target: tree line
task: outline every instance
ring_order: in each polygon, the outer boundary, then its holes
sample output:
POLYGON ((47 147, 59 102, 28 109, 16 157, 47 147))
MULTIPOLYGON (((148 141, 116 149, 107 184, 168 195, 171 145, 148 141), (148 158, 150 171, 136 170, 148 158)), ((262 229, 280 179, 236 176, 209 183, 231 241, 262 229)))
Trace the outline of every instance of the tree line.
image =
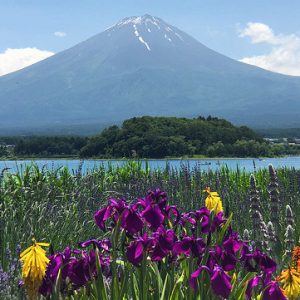
POLYGON ((97 135, 89 137, 72 136, 62 137, 41 136, 25 137, 10 137, 0 139, 3 151, 3 144, 13 144, 13 154, 17 156, 79 156, 83 158, 93 157, 106 158, 120 158, 124 157, 149 158, 179 157, 186 156, 203 155, 211 157, 247 157, 270 156, 285 154, 294 154, 299 153, 299 149, 294 149, 280 145, 271 145, 265 142, 262 137, 246 126, 237 127, 225 120, 209 116, 208 118, 200 117, 191 119, 171 117, 155 117, 146 116, 142 117, 135 117, 124 121, 122 126, 110 126, 97 135))

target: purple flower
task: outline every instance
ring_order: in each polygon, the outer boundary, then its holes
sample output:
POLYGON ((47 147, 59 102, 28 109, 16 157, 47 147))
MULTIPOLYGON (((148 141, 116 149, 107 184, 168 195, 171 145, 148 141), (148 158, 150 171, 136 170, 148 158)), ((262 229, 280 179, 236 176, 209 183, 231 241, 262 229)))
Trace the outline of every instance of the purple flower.
POLYGON ((195 212, 195 216, 197 220, 200 220, 201 224, 201 231, 205 234, 211 233, 210 232, 210 211, 205 207, 198 210, 195 212))
POLYGON ((238 237, 237 233, 231 233, 223 243, 222 245, 223 247, 226 251, 234 254, 238 252, 242 246, 243 244, 243 242, 242 241, 238 239, 238 237))
POLYGON ((287 298, 283 293, 278 285, 278 282, 274 281, 273 281, 264 289, 262 297, 262 300, 287 300, 287 298))
POLYGON ((207 271, 210 275, 211 273, 210 269, 206 266, 199 266, 197 270, 192 273, 190 278, 189 281, 190 287, 195 290, 197 289, 197 280, 203 270, 207 271))
POLYGON ((59 253, 51 256, 49 258, 50 261, 47 267, 46 273, 42 283, 39 289, 39 292, 44 296, 50 295, 52 293, 52 289, 56 282, 58 274, 59 271, 62 266, 63 262, 63 255, 59 253))
POLYGON ((153 250, 151 254, 151 260, 154 261, 161 261, 167 254, 167 252, 163 250, 160 244, 159 243, 155 243, 154 249, 153 250))
POLYGON ((94 216, 96 223, 100 229, 104 231, 106 230, 105 225, 105 221, 112 217, 115 223, 117 222, 120 216, 124 210, 127 206, 125 201, 121 199, 120 200, 110 199, 110 204, 96 212, 94 216))
POLYGON ((91 245, 97 246, 99 249, 103 249, 103 250, 107 251, 111 248, 111 244, 110 240, 106 239, 100 240, 95 239, 91 239, 83 242, 80 242, 78 243, 80 248, 85 248, 91 245))
POLYGON ((176 225, 179 223, 181 216, 176 206, 172 205, 174 206, 168 206, 167 204, 165 211, 166 211, 166 215, 168 219, 172 221, 171 216, 172 215, 176 216, 175 217, 175 221, 172 222, 174 227, 176 225))
POLYGON ((231 280, 230 276, 226 274, 224 270, 220 267, 219 266, 215 266, 213 270, 213 274, 211 277, 211 285, 214 292, 216 294, 221 297, 226 298, 230 295, 231 289, 232 289, 231 280))
POLYGON ((244 256, 245 264, 245 269, 249 272, 257 272, 261 270, 266 273, 272 273, 276 271, 276 262, 270 258, 270 257, 263 253, 258 250, 255 250, 254 253, 249 253, 244 256))
POLYGON ((127 247, 126 254, 128 261, 132 263, 133 265, 137 265, 142 261, 143 257, 143 251, 147 251, 150 250, 153 244, 153 240, 150 238, 148 238, 148 234, 146 232, 143 236, 138 238, 131 242, 129 246, 127 247))
POLYGON ((221 265, 225 271, 229 271, 234 269, 236 265, 237 261, 237 259, 233 252, 228 252, 225 250, 220 246, 215 246, 214 250, 211 250, 209 254, 208 260, 208 264, 207 264, 211 269, 217 264, 221 265))
POLYGON ((157 188, 157 189, 148 192, 146 199, 149 203, 151 200, 151 203, 157 203, 162 211, 166 205, 167 201, 167 197, 166 193, 157 188))
POLYGON ((111 217, 111 207, 108 206, 108 207, 103 208, 96 212, 94 216, 96 223, 101 230, 104 231, 106 230, 105 223, 105 221, 111 217))
POLYGON ((183 255, 189 256, 191 251, 192 238, 188 236, 184 236, 181 241, 178 241, 174 244, 173 251, 176 255, 184 254, 183 255))
POLYGON ((153 206, 148 205, 141 215, 146 220, 150 227, 150 229, 155 230, 162 224, 164 220, 164 216, 161 211, 161 210, 157 204, 153 206))
POLYGON ((176 242, 177 238, 173 230, 169 229, 170 230, 165 230, 163 226, 160 226, 157 231, 153 233, 153 241, 154 247, 152 251, 151 256, 152 261, 160 261, 172 251, 175 242, 176 242))
POLYGON ((183 228, 187 225, 185 224, 188 223, 192 225, 193 226, 195 226, 197 223, 195 219, 196 218, 193 218, 191 213, 183 213, 180 218, 179 223, 183 228))
POLYGON ((127 248, 126 254, 128 261, 130 261, 132 264, 137 266, 142 260, 143 258, 143 254, 144 246, 142 241, 134 241, 130 243, 130 244, 127 248))
POLYGON ((260 278, 259 276, 256 276, 254 277, 248 281, 246 292, 245 294, 247 299, 251 299, 252 295, 253 288, 257 286, 259 284, 260 278))
POLYGON ((122 218, 121 227, 122 227, 129 232, 129 233, 134 234, 142 230, 143 226, 143 223, 141 219, 135 211, 131 208, 127 208, 124 212, 122 216, 122 218))
POLYGON ((196 238, 195 236, 191 237, 187 236, 182 238, 182 240, 175 243, 173 248, 173 252, 178 255, 182 254, 186 255, 190 255, 191 252, 195 257, 200 258, 201 258, 206 249, 206 245, 203 240, 202 238, 196 238))
POLYGON ((189 282, 190 285, 195 291, 196 287, 197 279, 200 275, 203 270, 205 270, 210 274, 211 278, 211 286, 215 294, 223 298, 228 298, 232 288, 230 276, 225 273, 225 272, 220 266, 216 265, 212 270, 206 266, 202 266, 198 267, 198 269, 192 273, 189 282))

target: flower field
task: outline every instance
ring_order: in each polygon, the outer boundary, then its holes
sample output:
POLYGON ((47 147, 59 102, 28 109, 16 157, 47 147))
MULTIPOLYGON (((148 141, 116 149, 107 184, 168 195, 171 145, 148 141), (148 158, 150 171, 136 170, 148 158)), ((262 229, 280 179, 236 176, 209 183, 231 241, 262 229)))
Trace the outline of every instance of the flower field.
POLYGON ((275 170, 272 166, 267 170, 253 170, 253 175, 238 169, 234 171, 223 168, 218 171, 202 171, 201 166, 191 169, 185 165, 178 169, 151 170, 143 167, 137 162, 130 162, 122 167, 97 168, 84 175, 79 171, 71 173, 66 169, 46 170, 32 166, 17 174, 12 174, 7 171, 2 172, 0 201, 0 239, 0 299, 36 299, 40 298, 57 299, 298 299, 300 294, 300 249, 298 245, 299 234, 300 190, 300 171, 286 168, 275 170))

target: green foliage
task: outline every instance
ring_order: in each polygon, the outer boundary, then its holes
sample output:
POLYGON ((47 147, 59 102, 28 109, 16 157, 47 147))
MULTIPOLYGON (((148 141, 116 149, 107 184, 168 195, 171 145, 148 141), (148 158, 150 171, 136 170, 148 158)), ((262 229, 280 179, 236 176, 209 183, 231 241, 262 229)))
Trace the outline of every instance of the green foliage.
POLYGON ((178 156, 199 154, 203 154, 211 156, 253 156, 266 155, 268 150, 267 145, 250 129, 244 126, 240 127, 236 127, 226 120, 210 117, 206 119, 202 117, 193 119, 169 117, 152 117, 144 116, 144 117, 128 119, 124 121, 122 127, 113 126, 106 129, 99 135, 90 138, 87 144, 80 152, 81 157, 97 156, 104 157, 130 157, 137 154, 139 157, 152 158, 161 158, 169 156, 178 156))
MULTIPOLYGON (((1 138, 2 142, 13 145, 13 154, 17 156, 42 156, 46 157, 50 156, 61 155, 67 156, 72 155, 78 155, 81 148, 86 145, 87 138, 83 137, 73 136, 65 136, 67 137, 59 136, 50 137, 48 136, 31 136, 27 137, 13 137, 1 138)), ((1 149, 0 151, 0 157, 1 155, 1 149)))
POLYGON ((201 117, 192 119, 169 117, 153 117, 146 116, 125 120, 120 128, 115 125, 105 129, 99 134, 91 137, 67 136, 38 136, 16 137, 1 137, 0 141, 3 145, 0 149, 0 157, 14 156, 21 157, 51 157, 56 156, 65 157, 70 156, 112 158, 132 157, 153 158, 192 156, 202 155, 212 157, 255 157, 278 156, 288 154, 295 155, 300 153, 300 147, 280 144, 269 144, 263 141, 261 137, 253 131, 245 126, 237 127, 225 120, 212 117, 205 118, 201 117))

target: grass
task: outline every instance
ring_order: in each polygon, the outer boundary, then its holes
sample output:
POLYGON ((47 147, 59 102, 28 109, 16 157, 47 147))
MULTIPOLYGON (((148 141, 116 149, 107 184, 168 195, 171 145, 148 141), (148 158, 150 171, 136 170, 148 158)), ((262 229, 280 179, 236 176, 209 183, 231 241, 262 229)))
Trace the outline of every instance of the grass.
MULTIPOLYGON (((225 211, 233 211, 236 229, 241 230, 247 228, 251 230, 251 221, 248 216, 250 207, 249 196, 249 183, 250 173, 240 170, 232 171, 227 168, 222 168, 218 171, 204 171, 197 167, 193 168, 183 165, 178 170, 167 166, 164 170, 150 170, 148 165, 144 168, 138 162, 130 162, 122 167, 112 167, 111 165, 106 169, 102 166, 90 171, 84 176, 79 172, 71 172, 64 168, 53 170, 40 169, 36 166, 26 167, 23 173, 12 174, 7 172, 3 174, 1 182, 0 207, 1 221, 1 248, 2 258, 7 246, 13 249, 20 243, 26 243, 30 237, 34 236, 38 239, 51 241, 56 246, 60 248, 73 241, 77 241, 98 234, 92 220, 93 213, 107 202, 108 197, 124 197, 129 200, 133 200, 153 188, 158 187, 167 192, 171 203, 175 204, 182 210, 189 210, 199 208, 203 203, 203 195, 202 190, 207 186, 219 192, 224 202, 225 211), (240 219, 241 215, 246 217, 240 219)), ((300 213, 300 170, 282 168, 277 170, 282 211, 288 203, 296 216, 300 213)), ((269 178, 268 170, 263 169, 256 172, 257 185, 260 193, 263 218, 266 222, 270 219, 268 190, 269 178)), ((300 225, 296 223, 296 233, 298 234, 300 225)))
MULTIPOLYGON (((100 166, 83 175, 80 170, 71 172, 66 168, 61 168, 54 170, 40 169, 34 164, 15 174, 4 171, 1 175, 0 194, 0 259, 3 269, 7 270, 9 263, 7 256, 8 250, 12 253, 12 257, 16 258, 15 250, 19 243, 22 250, 27 246, 33 236, 39 241, 51 242, 55 250, 62 250, 66 245, 77 247, 77 242, 94 237, 101 238, 99 231, 94 222, 93 215, 97 210, 105 205, 109 197, 125 198, 130 202, 143 195, 150 189, 158 187, 167 192, 170 204, 176 204, 181 211, 199 209, 204 203, 203 189, 208 186, 219 193, 223 201, 225 213, 233 212, 233 223, 234 229, 242 233, 246 228, 252 233, 253 221, 250 216, 250 173, 239 169, 233 171, 225 167, 215 171, 204 171, 198 165, 190 169, 186 164, 176 169, 167 165, 165 169, 150 169, 147 163, 144 167, 140 162, 129 161, 126 165, 114 167, 109 164, 107 168, 100 166)), ((300 170, 285 168, 277 168, 280 212, 278 224, 281 228, 281 243, 284 243, 284 232, 286 227, 285 210, 286 205, 290 205, 295 216, 300 215, 300 170)), ((269 191, 270 178, 268 169, 256 170, 255 175, 260 198, 261 212, 265 223, 271 220, 269 191)), ((294 240, 298 240, 300 231, 300 221, 296 217, 295 224, 294 240)))

